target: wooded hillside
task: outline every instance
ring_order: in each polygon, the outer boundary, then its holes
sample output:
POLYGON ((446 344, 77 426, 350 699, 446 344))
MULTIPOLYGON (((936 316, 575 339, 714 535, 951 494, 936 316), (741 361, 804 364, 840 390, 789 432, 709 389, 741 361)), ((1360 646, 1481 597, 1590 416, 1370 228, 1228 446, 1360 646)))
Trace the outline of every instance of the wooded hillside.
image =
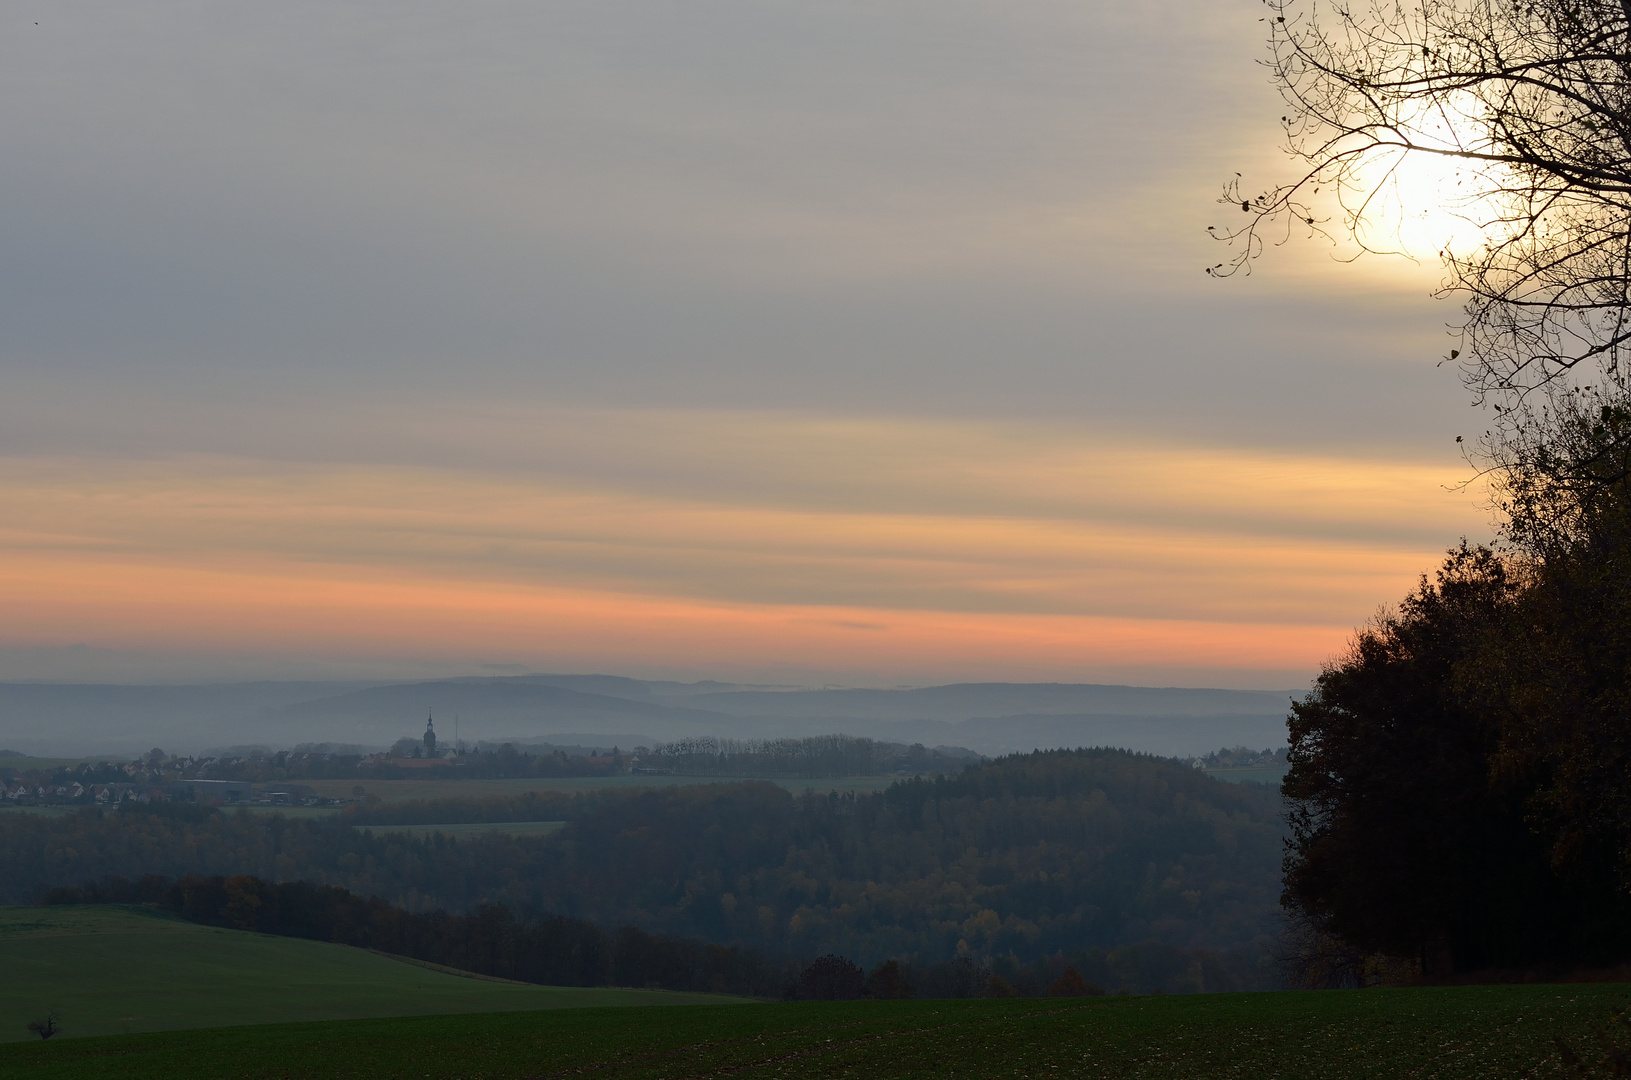
POLYGON ((1150 942, 1186 949, 1258 949, 1276 928, 1282 829, 1278 794, 1267 789, 1220 783, 1175 762, 1117 751, 1087 750, 1015 755, 943 779, 904 781, 877 795, 795 795, 768 783, 751 782, 594 793, 546 801, 568 824, 554 836, 455 839, 371 833, 352 816, 302 820, 210 810, 137 809, 54 818, 21 813, 0 814, 0 859, 14 871, 0 882, 0 901, 33 903, 49 889, 112 875, 256 874, 269 880, 335 884, 417 910, 471 911, 481 903, 503 903, 528 916, 555 914, 797 955, 836 952, 868 965, 895 955, 931 962, 956 955, 1033 957, 1150 942))

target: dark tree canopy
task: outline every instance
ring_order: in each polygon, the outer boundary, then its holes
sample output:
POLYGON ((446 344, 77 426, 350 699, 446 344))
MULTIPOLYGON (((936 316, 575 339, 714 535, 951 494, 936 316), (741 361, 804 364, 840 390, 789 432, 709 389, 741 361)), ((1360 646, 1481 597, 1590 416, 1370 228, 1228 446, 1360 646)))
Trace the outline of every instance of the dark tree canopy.
POLYGON ((860 967, 835 954, 827 954, 816 959, 801 972, 798 981, 798 995, 801 1000, 854 1000, 861 997, 865 988, 866 974, 860 967))
MULTIPOLYGON (((1571 649, 1586 596, 1557 578, 1555 568, 1502 559, 1488 550, 1461 547, 1394 612, 1360 633, 1348 655, 1328 667, 1291 719, 1291 769, 1282 786, 1291 806, 1284 903, 1323 930, 1363 951, 1420 959, 1427 974, 1498 968, 1607 965, 1631 956, 1631 815, 1623 814, 1627 747, 1623 694, 1612 694, 1596 716, 1581 709, 1593 696, 1566 686, 1581 664, 1554 664, 1553 652, 1571 649)), ((1624 670, 1601 682, 1626 686, 1624 670)))

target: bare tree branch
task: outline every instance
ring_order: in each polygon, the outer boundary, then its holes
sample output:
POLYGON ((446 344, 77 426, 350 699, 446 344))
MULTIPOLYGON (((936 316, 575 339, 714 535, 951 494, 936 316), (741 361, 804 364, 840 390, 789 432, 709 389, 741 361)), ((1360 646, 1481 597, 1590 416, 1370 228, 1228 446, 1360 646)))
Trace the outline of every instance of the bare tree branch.
POLYGON ((1281 120, 1288 150, 1300 168, 1291 181, 1251 194, 1231 180, 1219 201, 1244 213, 1242 225, 1211 230, 1232 249, 1229 258, 1207 269, 1218 278, 1248 272, 1267 244, 1284 244, 1295 232, 1354 243, 1356 256, 1389 250, 1371 235, 1384 198, 1401 198, 1396 173, 1404 159, 1429 156, 1455 162, 1464 170, 1460 208, 1475 214, 1483 238, 1471 252, 1442 251, 1447 277, 1441 293, 1464 301, 1460 348, 1451 352, 1476 402, 1497 407, 1496 425, 1479 447, 1499 467, 1510 453, 1535 447, 1515 430, 1559 421, 1561 396, 1588 385, 1611 398, 1627 395, 1631 351, 1631 0, 1265 0, 1270 37, 1268 66, 1288 110, 1281 120))

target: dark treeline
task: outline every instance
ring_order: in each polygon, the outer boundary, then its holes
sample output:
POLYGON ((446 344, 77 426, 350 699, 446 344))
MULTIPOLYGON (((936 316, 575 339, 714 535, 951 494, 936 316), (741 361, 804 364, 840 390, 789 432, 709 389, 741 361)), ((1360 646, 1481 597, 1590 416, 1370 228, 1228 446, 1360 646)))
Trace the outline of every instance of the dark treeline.
POLYGON ((1244 746, 1222 748, 1203 756, 1192 759, 1191 764, 1199 768, 1215 769, 1259 768, 1286 764, 1288 748, 1254 750, 1244 746))
POLYGON ((486 975, 548 985, 641 987, 760 996, 784 995, 798 973, 797 966, 744 949, 654 935, 630 926, 608 931, 585 921, 557 916, 523 921, 502 905, 485 905, 465 916, 440 911, 412 913, 376 897, 365 899, 339 887, 298 881, 273 884, 253 876, 207 877, 192 875, 174 881, 153 875, 134 882, 121 878, 50 890, 43 901, 48 904, 145 903, 198 923, 368 948, 486 975))
POLYGON ((886 775, 894 773, 920 773, 958 767, 979 757, 972 752, 955 748, 926 749, 922 744, 904 745, 842 735, 762 740, 735 740, 708 737, 660 744, 638 755, 638 769, 691 776, 820 778, 825 777, 886 775))
MULTIPOLYGON (((441 759, 449 764, 435 775, 464 779, 532 778, 606 776, 628 771, 627 755, 608 751, 604 755, 590 756, 581 752, 569 753, 567 749, 547 746, 520 747, 512 743, 468 745, 440 751, 441 759)), ((411 770, 397 763, 402 757, 376 758, 361 761, 358 776, 371 779, 388 779, 426 776, 423 770, 411 770)), ((420 747, 412 746, 411 758, 420 758, 420 747)))
POLYGON ((420 838, 353 827, 351 815, 309 820, 161 805, 56 818, 20 813, 0 814, 0 901, 32 903, 52 887, 113 875, 242 875, 333 884, 415 910, 473 911, 483 904, 503 904, 527 919, 553 914, 799 957, 836 953, 869 966, 894 958, 924 967, 963 957, 1007 970, 1062 956, 1101 966, 1093 979, 1133 988, 1216 989, 1268 985, 1261 961, 1277 928, 1280 799, 1270 790, 1220 783, 1185 765, 1118 751, 1094 750, 1017 755, 938 779, 901 781, 880 794, 796 796, 771 783, 744 782, 587 793, 555 806, 556 795, 530 800, 529 814, 568 821, 551 837, 420 838))
MULTIPOLYGON (((94 802, 91 786, 117 783, 155 791, 170 799, 192 800, 196 794, 182 782, 194 780, 226 780, 279 786, 298 791, 299 782, 313 780, 382 780, 425 777, 424 761, 382 754, 305 750, 279 751, 250 750, 242 754, 205 757, 170 755, 157 747, 142 757, 128 762, 92 762, 32 767, 25 760, 0 767, 0 791, 20 785, 29 790, 18 800, 30 803, 67 804, 94 802)), ((508 743, 449 751, 438 759, 437 775, 463 779, 586 777, 628 772, 628 758, 621 756, 594 758, 551 747, 520 748, 508 743)), ((414 743, 418 758, 423 759, 423 746, 414 743)))
POLYGON ((0 793, 26 803, 89 804, 96 801, 93 785, 126 784, 166 798, 190 801, 197 795, 184 781, 222 780, 281 786, 286 791, 309 792, 300 782, 314 780, 384 780, 427 776, 427 767, 440 777, 465 779, 589 777, 641 772, 714 777, 771 777, 814 778, 869 775, 914 774, 964 766, 979 755, 957 748, 930 748, 839 735, 796 739, 764 740, 697 739, 634 749, 566 747, 496 743, 429 748, 420 739, 403 739, 388 752, 365 754, 352 749, 310 748, 275 751, 254 748, 208 757, 166 754, 160 747, 128 762, 88 762, 32 767, 24 760, 0 766, 0 793))
POLYGON ((356 825, 416 825, 563 821, 591 812, 602 803, 625 797, 625 790, 604 789, 578 792, 531 791, 512 796, 495 796, 417 800, 387 803, 373 801, 347 808, 344 819, 356 825))
MULTIPOLYGON (((1053 956, 1023 966, 1006 957, 981 965, 966 957, 924 966, 888 959, 870 973, 832 953, 804 965, 745 949, 651 934, 634 927, 607 930, 585 921, 558 916, 523 921, 503 905, 485 905, 465 916, 439 911, 413 913, 374 897, 365 899, 339 887, 298 881, 273 884, 253 876, 167 878, 155 875, 133 881, 117 877, 49 890, 44 905, 141 904, 202 924, 359 947, 474 973, 545 985, 631 987, 809 1000, 964 998, 988 996, 1081 996, 1106 993, 1101 985, 1082 976, 1082 970, 1120 986, 1149 966, 1151 949, 1095 950, 1071 957, 1053 956)), ((1196 958, 1166 949, 1165 962, 1193 966, 1196 958)))
MULTIPOLYGON (((1394 611, 1360 632, 1348 654, 1329 667, 1291 721, 1290 771, 1282 789, 1292 802, 1293 847, 1287 859, 1284 902, 1307 921, 1313 958, 1338 954, 1322 936, 1349 950, 1360 967, 1397 957, 1430 977, 1497 970, 1559 973, 1570 968, 1612 966, 1631 958, 1631 410, 1623 403, 1561 408, 1497 474, 1497 493, 1507 520, 1500 550, 1461 546, 1394 611)), ((1353 970, 1328 977, 1352 982, 1353 970)))

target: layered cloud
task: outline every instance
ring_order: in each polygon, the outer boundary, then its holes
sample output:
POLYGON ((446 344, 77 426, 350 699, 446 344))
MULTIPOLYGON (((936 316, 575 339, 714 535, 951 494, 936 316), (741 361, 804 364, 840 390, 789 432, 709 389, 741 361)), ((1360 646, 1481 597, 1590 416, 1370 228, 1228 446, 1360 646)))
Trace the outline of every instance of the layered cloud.
MULTIPOLYGON (((414 442, 378 440, 374 462, 183 455, 159 459, 32 457, 0 461, 0 591, 12 646, 89 642, 124 649, 366 659, 386 653, 543 668, 624 666, 636 655, 646 669, 843 677, 1091 678, 1143 672, 1238 670, 1225 681, 1307 673, 1341 644, 1358 613, 1402 592, 1450 539, 1484 527, 1471 495, 1450 490, 1458 474, 1413 463, 1142 444, 1124 434, 1086 434, 1059 427, 759 413, 508 409, 444 419, 443 439, 466 433, 464 467, 414 463, 414 442)), ((451 457, 433 446, 416 456, 451 457)))
POLYGON ((0 677, 206 677, 549 668, 809 682, 1015 677, 1294 686, 1462 534, 1487 531, 1452 441, 1469 422, 1452 373, 1433 367, 1448 346, 1429 271, 1396 259, 1344 267, 1310 243, 1273 249, 1248 282, 1206 279, 1222 181, 1243 168, 1251 185, 1279 176, 1277 102, 1260 77, 1261 10, 1252 0, 1002 4, 971 0, 794 5, 753 0, 286 4, 230 8, 170 0, 137 6, 92 2, 1 14, 0 178, 0 677))

